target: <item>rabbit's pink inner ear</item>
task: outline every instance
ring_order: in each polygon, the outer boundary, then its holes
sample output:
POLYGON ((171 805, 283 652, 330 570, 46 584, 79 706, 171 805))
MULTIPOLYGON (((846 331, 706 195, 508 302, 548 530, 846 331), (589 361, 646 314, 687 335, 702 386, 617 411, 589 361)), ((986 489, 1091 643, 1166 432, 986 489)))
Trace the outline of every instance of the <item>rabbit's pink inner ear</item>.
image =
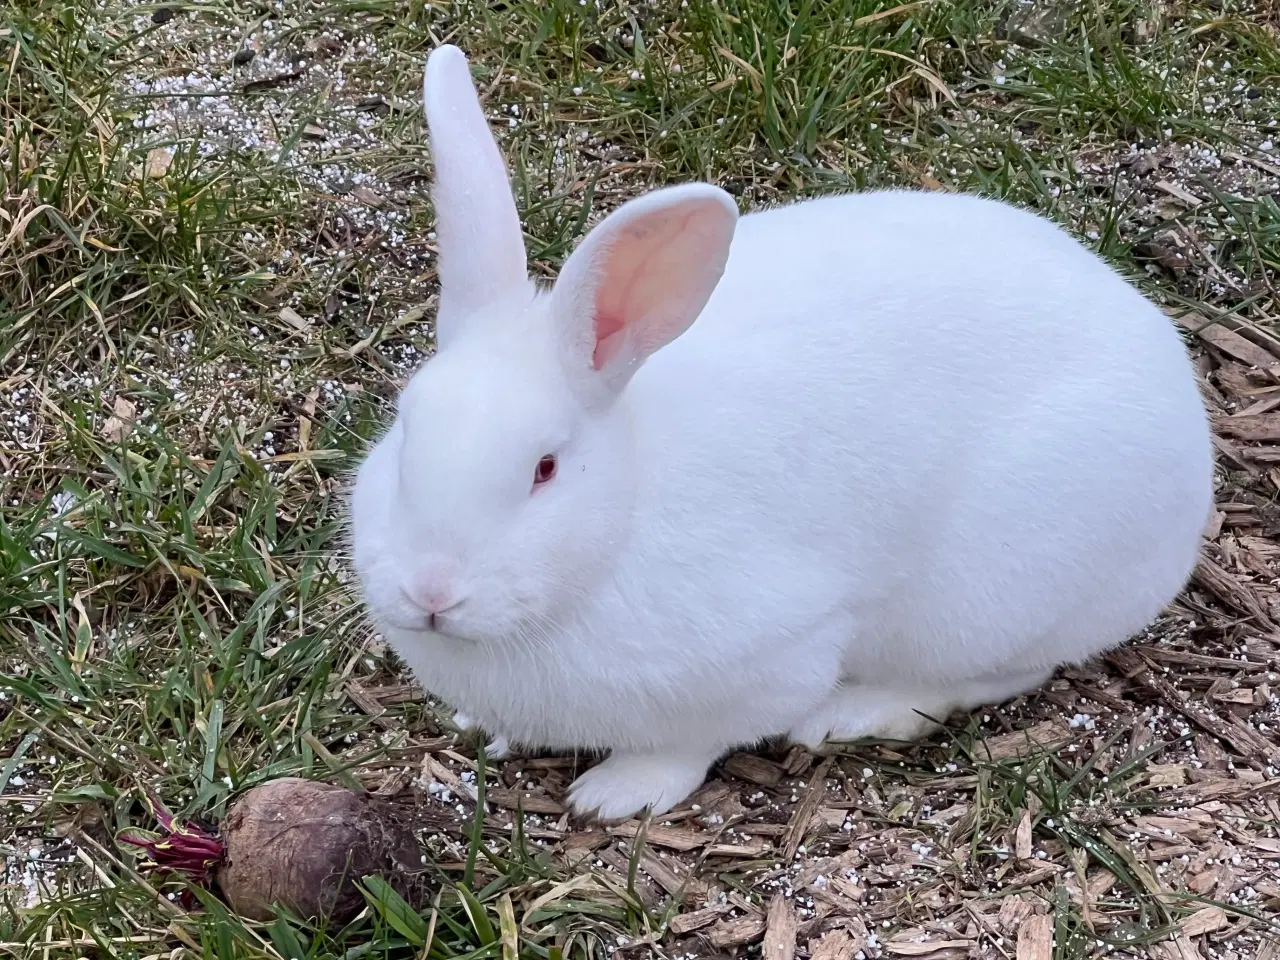
POLYGON ((694 198, 641 213, 629 222, 624 221, 606 248, 594 297, 593 314, 594 347, 591 366, 600 371, 626 349, 635 353, 634 359, 642 359, 683 333, 701 311, 722 272, 733 221, 718 201, 694 198))
POLYGON ((618 315, 597 311, 594 321, 594 328, 596 343, 592 359, 592 368, 600 371, 610 362, 620 349, 626 328, 625 320, 618 315))

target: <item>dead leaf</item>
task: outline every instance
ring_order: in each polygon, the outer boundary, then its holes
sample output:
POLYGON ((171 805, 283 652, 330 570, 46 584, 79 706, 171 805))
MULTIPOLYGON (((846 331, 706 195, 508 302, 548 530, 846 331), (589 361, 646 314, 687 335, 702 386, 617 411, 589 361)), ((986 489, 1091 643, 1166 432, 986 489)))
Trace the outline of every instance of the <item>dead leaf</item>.
POLYGON ((166 147, 156 147, 148 152, 144 166, 144 173, 147 178, 154 179, 164 178, 173 163, 173 153, 166 147))
POLYGON ((319 391, 319 387, 313 387, 308 393, 304 401, 302 410, 303 414, 298 420, 298 445, 300 452, 309 449, 312 424, 315 418, 319 391))
POLYGON ((1137 155, 1132 161, 1127 163, 1128 169, 1136 175, 1144 176, 1160 168, 1164 163, 1165 158, 1161 154, 1154 152, 1146 152, 1137 155))
POLYGON ((1144 262, 1151 262, 1155 263, 1178 278, 1190 268, 1190 261, 1177 250, 1170 246, 1154 242, 1136 243, 1131 251, 1135 259, 1144 262))
POLYGON ((118 443, 126 436, 133 424, 136 416, 136 408, 134 404, 122 396, 117 394, 113 402, 113 415, 106 420, 101 429, 101 434, 104 439, 113 443, 118 443))
POLYGON ((385 205, 385 201, 376 191, 364 186, 360 186, 352 190, 352 196, 359 201, 367 206, 377 209, 382 209, 385 205))

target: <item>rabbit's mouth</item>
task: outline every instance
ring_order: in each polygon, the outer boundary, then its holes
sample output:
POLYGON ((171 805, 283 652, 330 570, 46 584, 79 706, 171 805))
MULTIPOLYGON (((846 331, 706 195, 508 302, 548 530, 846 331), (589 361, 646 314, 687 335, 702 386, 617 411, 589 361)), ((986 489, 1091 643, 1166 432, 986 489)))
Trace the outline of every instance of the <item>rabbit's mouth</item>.
POLYGON ((415 611, 411 613, 401 610, 385 611, 377 618, 383 627, 399 635, 410 637, 419 642, 423 640, 444 643, 473 644, 478 643, 478 638, 465 629, 460 617, 452 616, 449 612, 439 613, 428 613, 415 611))
POLYGON ((445 643, 472 645, 480 643, 482 638, 473 631, 467 629, 467 625, 463 617, 456 613, 455 609, 425 616, 417 632, 433 640, 445 643))

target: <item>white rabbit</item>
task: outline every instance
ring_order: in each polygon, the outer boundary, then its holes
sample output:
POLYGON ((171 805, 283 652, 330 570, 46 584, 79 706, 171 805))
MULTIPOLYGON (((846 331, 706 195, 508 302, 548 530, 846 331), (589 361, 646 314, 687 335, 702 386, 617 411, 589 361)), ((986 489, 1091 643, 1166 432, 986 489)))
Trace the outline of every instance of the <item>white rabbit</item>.
POLYGON ((549 292, 531 282, 508 177, 459 49, 440 46, 426 64, 425 104, 435 165, 441 288, 437 354, 405 386, 394 422, 360 467, 352 499, 355 563, 368 603, 386 637, 427 687, 493 735, 533 747, 611 751, 570 787, 574 811, 613 818, 672 808, 697 788, 722 752, 780 734, 806 744, 868 736, 915 739, 955 710, 1003 700, 1038 687, 1061 664, 1089 659, 1144 629, 1180 591, 1194 566, 1213 496, 1211 435, 1191 364, 1174 325, 1109 267, 1049 221, 1002 203, 960 195, 884 192, 812 200, 740 218, 729 195, 706 184, 659 189, 619 207, 581 241, 549 292))

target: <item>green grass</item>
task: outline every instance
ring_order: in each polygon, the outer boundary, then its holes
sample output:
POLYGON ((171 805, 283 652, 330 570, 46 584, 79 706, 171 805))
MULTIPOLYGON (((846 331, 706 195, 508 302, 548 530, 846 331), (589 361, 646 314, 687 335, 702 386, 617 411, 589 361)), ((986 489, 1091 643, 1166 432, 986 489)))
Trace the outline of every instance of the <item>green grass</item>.
MULTIPOLYGON (((0 861, 33 835, 67 839, 56 896, 19 910, 20 889, 0 887, 0 951, 19 956, 350 957, 606 957, 619 936, 657 939, 680 904, 648 905, 628 877, 588 870, 584 887, 563 887, 571 873, 524 839, 465 820, 431 851, 447 879, 438 902, 418 914, 371 888, 369 911, 345 930, 315 930, 286 919, 255 928, 205 896, 202 913, 177 911, 162 878, 145 876, 114 834, 145 821, 142 790, 153 789, 182 814, 218 820, 239 791, 284 774, 375 784, 382 770, 416 765, 425 740, 449 731, 428 705, 393 705, 387 730, 353 707, 345 684, 395 682, 400 672, 365 623, 341 565, 342 484, 405 370, 397 359, 429 351, 429 327, 413 309, 431 306, 430 248, 431 208, 419 194, 401 210, 404 242, 378 246, 375 227, 350 237, 349 201, 315 187, 316 162, 300 140, 303 120, 354 130, 335 93, 232 92, 233 104, 273 96, 290 105, 277 156, 243 147, 201 155, 198 129, 171 135, 134 127, 151 101, 121 81, 127 73, 177 74, 208 32, 260 22, 269 7, 239 0, 180 7, 187 31, 156 64, 144 60, 153 9, 75 0, 11 0, 0 13, 0 734, 0 861), (163 177, 146 175, 157 147, 174 152, 163 177), (284 304, 309 321, 302 331, 280 316, 284 304), (127 400, 122 429, 105 425, 127 400)), ((1008 42, 1010 3, 949 0, 899 5, 858 0, 667 0, 651 5, 512 0, 500 4, 292 0, 276 45, 312 38, 333 21, 378 44, 378 58, 352 68, 351 89, 376 90, 393 109, 372 115, 377 140, 334 160, 416 189, 430 168, 417 102, 423 58, 436 37, 460 43, 505 116, 520 116, 504 138, 536 268, 551 274, 597 212, 656 183, 708 178, 730 189, 747 208, 831 191, 901 186, 974 191, 1031 206, 1060 221, 1136 277, 1165 304, 1270 324, 1276 313, 1280 212, 1275 195, 1235 193, 1196 173, 1153 173, 1197 194, 1200 205, 1152 208, 1153 191, 1121 184, 1116 161, 1135 140, 1240 153, 1273 167, 1257 143, 1279 137, 1275 13, 1235 3, 1188 3, 1162 15, 1142 3, 1070 3, 1043 44, 1008 42), (1173 230, 1195 237, 1185 274, 1157 274, 1134 251, 1173 230), (1225 58, 1244 90, 1228 96, 1203 82, 1225 58)), ((855 766, 873 762, 885 794, 944 778, 972 778, 972 810, 940 838, 961 849, 956 876, 1001 869, 996 847, 1034 794, 1036 835, 1115 873, 1134 918, 1118 946, 1159 939, 1197 903, 1162 901, 1101 827, 1071 812, 1160 802, 1139 780, 1149 754, 1100 776, 1083 756, 992 764, 968 741, 965 749, 920 748, 899 765, 860 747, 855 766)), ((1059 957, 1093 956, 1079 906, 1054 886, 1059 957)), ((717 883, 747 892, 772 862, 719 871, 717 883)))

